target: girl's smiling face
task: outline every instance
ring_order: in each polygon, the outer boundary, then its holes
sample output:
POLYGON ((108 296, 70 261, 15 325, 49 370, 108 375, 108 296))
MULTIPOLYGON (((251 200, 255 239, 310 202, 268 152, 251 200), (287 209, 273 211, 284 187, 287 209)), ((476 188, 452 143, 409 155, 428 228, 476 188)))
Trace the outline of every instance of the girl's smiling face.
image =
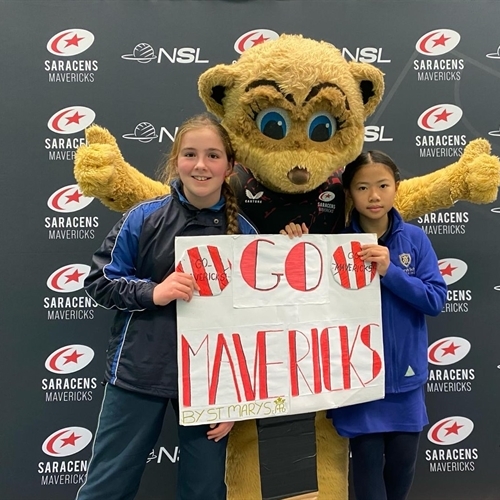
POLYGON ((207 208, 216 204, 221 196, 221 188, 225 178, 231 173, 232 167, 228 160, 224 145, 220 137, 215 130, 207 127, 190 130, 183 135, 180 146, 180 150, 177 160, 177 171, 183 186, 185 196, 192 205, 198 208, 207 208))

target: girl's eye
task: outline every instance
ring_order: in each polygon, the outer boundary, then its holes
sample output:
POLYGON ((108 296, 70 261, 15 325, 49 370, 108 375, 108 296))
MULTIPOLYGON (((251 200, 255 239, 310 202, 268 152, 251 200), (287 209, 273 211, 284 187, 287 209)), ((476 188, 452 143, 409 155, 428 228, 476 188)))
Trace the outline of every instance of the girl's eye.
POLYGON ((280 108, 276 108, 268 108, 258 113, 256 119, 256 123, 261 133, 270 138, 277 140, 281 140, 287 135, 289 127, 289 120, 288 113, 284 110, 280 108))
POLYGON ((331 138, 335 133, 337 129, 337 120, 329 113, 322 111, 313 114, 309 120, 307 127, 308 136, 312 141, 319 142, 324 142, 331 138))

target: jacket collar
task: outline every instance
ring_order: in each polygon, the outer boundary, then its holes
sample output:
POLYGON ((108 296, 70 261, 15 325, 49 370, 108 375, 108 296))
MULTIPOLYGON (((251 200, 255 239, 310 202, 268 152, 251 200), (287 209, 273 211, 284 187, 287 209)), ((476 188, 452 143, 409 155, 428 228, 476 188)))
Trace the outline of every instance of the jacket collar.
MULTIPOLYGON (((184 197, 182 182, 178 179, 174 179, 170 185, 172 193, 183 205, 190 209, 199 211, 200 209, 191 205, 185 196, 184 197)), ((215 212, 220 211, 224 207, 225 203, 225 197, 221 196, 220 200, 214 205, 206 209, 215 212)))

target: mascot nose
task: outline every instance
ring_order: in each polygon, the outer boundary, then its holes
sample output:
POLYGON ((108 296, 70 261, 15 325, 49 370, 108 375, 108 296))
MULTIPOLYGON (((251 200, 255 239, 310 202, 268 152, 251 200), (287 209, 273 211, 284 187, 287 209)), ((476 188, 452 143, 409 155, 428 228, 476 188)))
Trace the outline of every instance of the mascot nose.
POLYGON ((307 169, 303 167, 296 166, 288 172, 287 177, 293 184, 300 185, 306 184, 310 178, 310 174, 307 169))

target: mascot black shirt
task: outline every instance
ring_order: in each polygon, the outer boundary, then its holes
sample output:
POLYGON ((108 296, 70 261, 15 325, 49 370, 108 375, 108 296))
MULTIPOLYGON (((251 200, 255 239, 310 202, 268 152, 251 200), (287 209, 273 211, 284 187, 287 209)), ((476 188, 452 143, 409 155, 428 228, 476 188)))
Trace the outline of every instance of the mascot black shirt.
POLYGON ((235 174, 231 180, 231 185, 236 195, 239 207, 247 215, 262 234, 276 234, 290 222, 305 223, 311 234, 324 234, 339 233, 345 228, 345 197, 339 172, 332 174, 327 181, 314 190, 306 193, 294 194, 278 193, 267 188, 257 181, 249 170, 238 164, 235 167, 235 174))

